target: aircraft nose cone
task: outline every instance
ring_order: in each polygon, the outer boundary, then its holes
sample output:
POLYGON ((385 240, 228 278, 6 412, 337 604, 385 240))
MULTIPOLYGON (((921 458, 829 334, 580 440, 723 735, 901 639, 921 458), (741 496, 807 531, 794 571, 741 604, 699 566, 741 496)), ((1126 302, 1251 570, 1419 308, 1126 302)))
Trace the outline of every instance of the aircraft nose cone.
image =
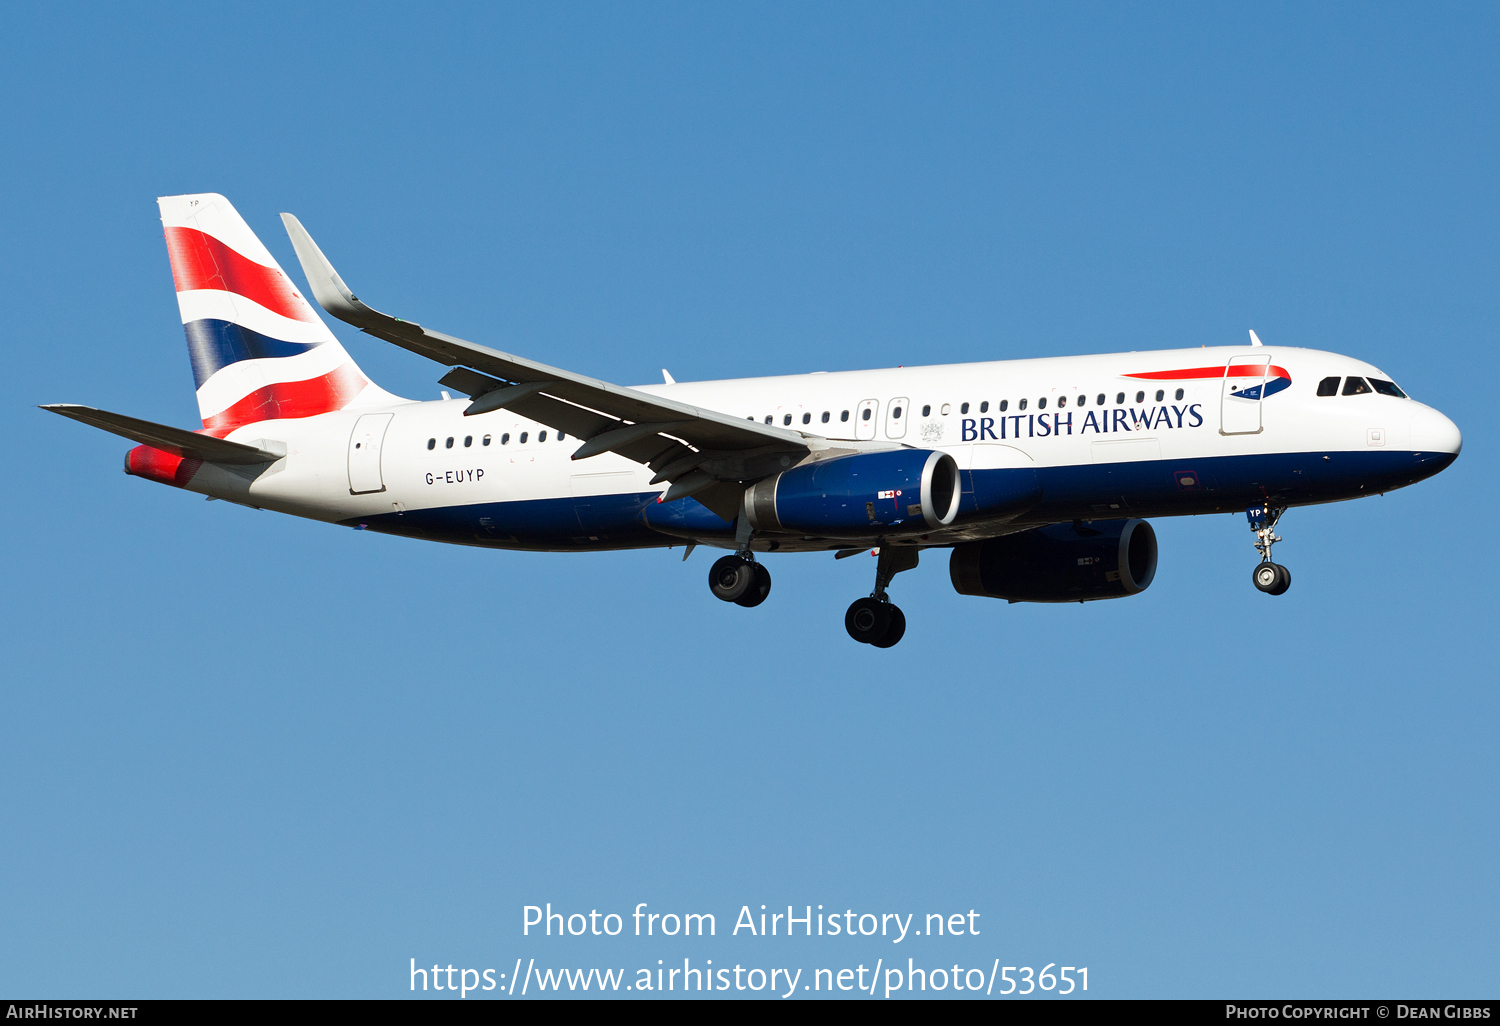
POLYGON ((1462 443, 1461 433, 1455 423, 1442 413, 1430 408, 1423 408, 1412 420, 1412 439, 1413 447, 1416 451, 1449 453, 1455 456, 1461 451, 1462 443))

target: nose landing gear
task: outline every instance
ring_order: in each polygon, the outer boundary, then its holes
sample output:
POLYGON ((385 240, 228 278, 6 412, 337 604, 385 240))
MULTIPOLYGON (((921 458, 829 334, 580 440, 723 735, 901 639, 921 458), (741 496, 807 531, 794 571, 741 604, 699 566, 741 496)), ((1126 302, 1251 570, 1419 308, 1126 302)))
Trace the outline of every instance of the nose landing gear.
POLYGON ((846 630, 855 641, 872 645, 879 648, 889 648, 898 643, 905 634, 906 621, 901 609, 889 601, 886 588, 897 573, 914 568, 918 565, 918 550, 912 546, 899 548, 883 543, 879 549, 875 589, 870 596, 856 600, 847 610, 845 618, 846 630))
POLYGON ((1276 526, 1285 511, 1285 507, 1260 506, 1247 509, 1247 519, 1257 538, 1255 546, 1261 557, 1261 562, 1253 569, 1252 582, 1258 590, 1271 595, 1281 595, 1290 588, 1291 574, 1287 568, 1272 561, 1272 546, 1282 538, 1274 533, 1276 526))

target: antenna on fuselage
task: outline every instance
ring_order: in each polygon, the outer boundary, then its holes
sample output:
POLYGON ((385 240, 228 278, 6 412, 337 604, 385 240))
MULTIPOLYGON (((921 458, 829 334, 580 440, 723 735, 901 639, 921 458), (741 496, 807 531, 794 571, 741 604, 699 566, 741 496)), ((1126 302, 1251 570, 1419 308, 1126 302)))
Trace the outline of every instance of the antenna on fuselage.
POLYGON ((1263 344, 1253 329, 1249 331, 1249 338, 1250 336, 1252 346, 1261 347, 1263 344))

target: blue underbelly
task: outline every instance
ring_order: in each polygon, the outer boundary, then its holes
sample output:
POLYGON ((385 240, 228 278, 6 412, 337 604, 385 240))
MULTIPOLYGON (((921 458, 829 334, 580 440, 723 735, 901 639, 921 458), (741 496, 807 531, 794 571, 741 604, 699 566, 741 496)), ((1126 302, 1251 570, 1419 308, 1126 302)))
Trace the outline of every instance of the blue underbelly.
MULTIPOLYGON (((1233 511, 1266 501, 1287 506, 1335 501, 1392 490, 1434 475, 1455 460, 1454 454, 1372 451, 1251 455, 963 472, 964 494, 958 525, 1003 513, 1016 514, 1013 524, 1051 523, 1074 519, 1107 519, 1125 516, 1168 516, 1233 511)), ((349 526, 443 542, 493 547, 558 551, 652 547, 676 544, 689 537, 732 536, 733 526, 690 498, 660 505, 655 491, 436 507, 344 521, 349 526)))

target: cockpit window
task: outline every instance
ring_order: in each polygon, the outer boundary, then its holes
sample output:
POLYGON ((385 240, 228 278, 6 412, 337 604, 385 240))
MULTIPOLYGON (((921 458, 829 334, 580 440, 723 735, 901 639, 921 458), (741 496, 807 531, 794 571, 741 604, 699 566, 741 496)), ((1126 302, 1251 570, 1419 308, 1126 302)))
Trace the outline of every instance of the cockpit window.
POLYGON ((1348 396, 1369 393, 1371 389, 1364 379, 1360 377, 1351 376, 1346 379, 1342 392, 1343 396, 1348 396))
POLYGON ((1371 377, 1369 381, 1375 392, 1379 394, 1400 398, 1408 398, 1404 392, 1393 382, 1388 380, 1371 377))
POLYGON ((1338 392, 1338 387, 1341 379, 1340 376, 1326 377, 1319 382, 1316 394, 1320 397, 1336 396, 1338 392))

